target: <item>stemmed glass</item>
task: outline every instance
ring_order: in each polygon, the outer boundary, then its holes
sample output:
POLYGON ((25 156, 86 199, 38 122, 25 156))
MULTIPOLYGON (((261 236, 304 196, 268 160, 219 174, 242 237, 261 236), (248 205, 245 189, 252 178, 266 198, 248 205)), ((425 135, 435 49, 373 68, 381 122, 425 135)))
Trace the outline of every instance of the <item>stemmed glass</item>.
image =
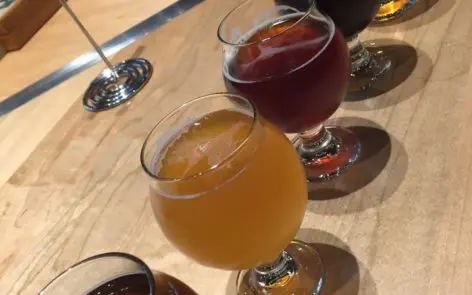
POLYGON ((356 161, 360 152, 360 147, 355 135, 348 130, 338 127, 324 127, 323 123, 337 110, 346 92, 349 72, 349 62, 346 44, 341 34, 336 28, 332 20, 319 12, 314 2, 307 8, 290 1, 278 6, 273 0, 247 0, 227 14, 218 28, 218 37, 222 44, 224 53, 223 72, 227 89, 231 92, 240 94, 254 103, 262 115, 286 133, 299 133, 294 143, 304 164, 308 180, 328 179, 341 173, 356 161))
POLYGON ((149 268, 143 261, 136 257, 129 254, 116 252, 111 252, 97 255, 86 259, 70 267, 60 274, 40 291, 38 295, 60 295, 69 294, 102 295, 115 294, 126 295, 155 295, 155 288, 153 274, 149 268))
POLYGON ((380 50, 367 46, 359 40, 358 34, 366 28, 373 19, 378 11, 382 0, 363 0, 359 1, 345 0, 273 0, 281 5, 291 5, 302 11, 311 5, 315 4, 320 10, 331 18, 342 33, 348 45, 351 62, 351 68, 349 88, 349 92, 354 92, 363 91, 371 87, 376 81, 379 78, 391 69, 391 60, 380 50))
POLYGON ((401 16, 413 6, 416 2, 416 0, 381 0, 381 5, 374 19, 378 23, 387 21, 401 16))
POLYGON ((316 0, 319 9, 331 17, 338 28, 342 31, 349 48, 351 63, 351 70, 349 90, 354 92, 368 89, 383 75, 391 69, 391 60, 385 55, 383 51, 368 47, 358 39, 358 34, 366 28, 375 16, 379 9, 381 0, 363 0, 359 1, 343 0, 316 0))
POLYGON ((323 282, 323 269, 317 253, 313 248, 299 241, 291 242, 299 228, 305 212, 307 200, 307 186, 303 169, 297 154, 284 134, 261 117, 251 103, 241 96, 225 93, 220 93, 197 98, 176 109, 159 122, 147 137, 141 152, 141 161, 143 168, 150 178, 150 200, 156 218, 163 232, 171 243, 189 257, 204 265, 229 270, 247 270, 241 272, 238 281, 238 294, 277 294, 272 292, 294 292, 286 294, 317 294, 323 282))

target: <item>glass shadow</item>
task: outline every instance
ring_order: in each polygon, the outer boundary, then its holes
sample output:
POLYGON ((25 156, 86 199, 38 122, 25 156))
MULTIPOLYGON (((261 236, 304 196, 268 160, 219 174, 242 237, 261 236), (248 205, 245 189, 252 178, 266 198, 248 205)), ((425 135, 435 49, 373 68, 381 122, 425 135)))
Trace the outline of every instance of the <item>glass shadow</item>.
POLYGON ((369 27, 374 30, 381 29, 385 27, 397 26, 401 24, 405 24, 400 29, 409 30, 416 29, 416 28, 427 25, 441 17, 451 10, 454 6, 457 0, 419 0, 404 14, 396 18, 387 21, 381 22, 372 22, 369 27), (418 18, 421 17, 421 20, 418 18))
POLYGON ((336 118, 336 123, 350 129, 358 138, 361 145, 361 154, 358 162, 336 179, 328 181, 309 184, 309 202, 307 210, 318 214, 333 215, 340 215, 355 212, 359 212, 378 205, 393 195, 403 180, 408 168, 408 156, 402 144, 377 124, 366 119, 351 117, 336 118))
POLYGON ((332 234, 321 230, 315 229, 301 228, 297 234, 297 238, 313 246, 318 251, 323 263, 325 271, 325 282, 320 294, 329 295, 333 294, 340 295, 376 295, 378 294, 375 282, 370 272, 365 265, 358 261, 358 260, 347 245, 337 237, 332 234))
POLYGON ((399 40, 389 39, 380 39, 367 42, 369 47, 373 48, 377 51, 381 51, 392 60, 392 70, 387 73, 376 81, 370 88, 364 91, 348 91, 341 106, 342 108, 360 111, 363 111, 386 108, 395 105, 412 97, 424 88, 431 74, 433 67, 432 59, 422 50, 414 47, 407 43, 399 40))

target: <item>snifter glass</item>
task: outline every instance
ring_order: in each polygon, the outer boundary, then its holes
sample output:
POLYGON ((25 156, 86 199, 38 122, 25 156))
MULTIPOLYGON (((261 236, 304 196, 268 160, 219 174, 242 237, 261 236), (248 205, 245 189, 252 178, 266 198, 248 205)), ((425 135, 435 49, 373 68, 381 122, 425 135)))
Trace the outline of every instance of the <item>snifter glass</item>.
MULTIPOLYGON (((381 4, 381 0, 363 0, 359 1, 347 0, 316 0, 315 3, 320 11, 330 17, 338 28, 342 33, 348 45, 350 54, 351 66, 349 89, 350 92, 361 92, 371 87, 379 79, 391 69, 391 60, 384 54, 382 50, 368 44, 361 42, 358 35, 369 25, 378 11, 381 4)), ((280 5, 292 5, 296 7, 300 10, 306 9, 309 5, 313 3, 313 0, 273 0, 280 5)))
POLYGON ((323 123, 336 111, 345 95, 349 76, 349 59, 347 46, 340 31, 336 29, 332 20, 318 11, 314 1, 309 7, 295 5, 291 0, 279 5, 272 0, 247 0, 227 14, 218 28, 218 36, 224 51, 223 71, 225 83, 229 92, 240 94, 255 104, 262 116, 287 133, 299 133, 294 143, 304 164, 306 175, 309 180, 325 180, 340 174, 357 160, 360 150, 359 144, 353 133, 346 129, 335 126, 324 127, 323 123))
POLYGON ((261 117, 251 103, 241 96, 227 93, 220 93, 197 98, 181 106, 162 119, 151 132, 144 143, 141 154, 142 167, 150 177, 150 200, 157 221, 168 240, 184 254, 201 264, 221 269, 234 270, 248 269, 240 273, 238 284, 239 294, 268 294, 272 292, 294 292, 286 294, 310 294, 321 287, 323 270, 317 252, 311 247, 299 241, 292 241, 300 226, 305 213, 307 198, 307 185, 302 165, 292 145, 282 132, 261 117))

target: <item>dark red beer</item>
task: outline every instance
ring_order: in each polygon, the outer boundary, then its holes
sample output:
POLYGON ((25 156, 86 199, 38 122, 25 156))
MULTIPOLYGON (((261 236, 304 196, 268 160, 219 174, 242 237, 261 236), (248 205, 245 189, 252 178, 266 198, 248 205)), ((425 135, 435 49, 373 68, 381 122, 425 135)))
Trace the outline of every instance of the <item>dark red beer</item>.
POLYGON ((224 73, 226 85, 229 91, 240 94, 253 102, 264 117, 276 125, 285 132, 292 133, 305 131, 320 124, 330 117, 340 105, 347 87, 349 65, 347 48, 342 36, 335 28, 333 24, 320 18, 308 16, 301 19, 299 14, 274 21, 271 25, 252 32, 240 46, 235 46, 232 51, 225 53, 225 65, 224 73))

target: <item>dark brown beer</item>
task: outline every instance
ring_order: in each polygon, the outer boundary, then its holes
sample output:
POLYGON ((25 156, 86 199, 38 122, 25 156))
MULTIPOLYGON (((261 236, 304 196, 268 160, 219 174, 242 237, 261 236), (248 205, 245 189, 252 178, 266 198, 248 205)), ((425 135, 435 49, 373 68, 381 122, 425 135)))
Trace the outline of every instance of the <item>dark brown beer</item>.
MULTIPOLYGON (((379 9, 381 0, 316 0, 317 7, 324 13, 331 17, 335 24, 342 32, 345 38, 349 38, 352 37, 365 29, 374 17, 379 9)), ((276 3, 280 5, 289 5, 295 7, 301 11, 304 11, 308 9, 313 0, 275 0, 276 3)))
POLYGON ((88 295, 149 295, 150 291, 147 277, 143 274, 132 274, 130 275, 122 276, 109 281, 100 286, 88 293, 88 295))

